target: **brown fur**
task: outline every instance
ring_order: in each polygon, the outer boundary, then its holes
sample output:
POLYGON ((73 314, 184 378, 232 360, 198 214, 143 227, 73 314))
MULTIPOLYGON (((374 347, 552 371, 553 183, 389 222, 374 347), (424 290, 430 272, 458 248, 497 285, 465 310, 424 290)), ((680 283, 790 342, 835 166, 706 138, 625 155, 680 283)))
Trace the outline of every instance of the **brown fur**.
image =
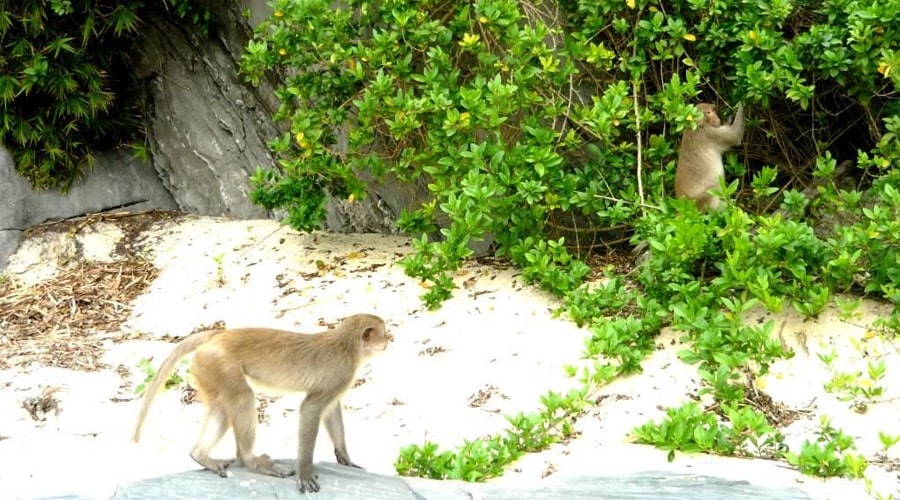
POLYGON ((319 426, 322 420, 333 443, 336 460, 343 465, 359 467, 350 460, 345 442, 340 399, 353 383, 357 369, 370 356, 385 349, 392 337, 386 332, 383 319, 373 315, 359 314, 348 317, 334 330, 316 334, 304 334, 265 328, 248 328, 200 332, 184 339, 163 362, 146 391, 133 436, 135 442, 139 441, 142 426, 154 398, 182 358, 194 351, 191 370, 197 390, 208 410, 199 438, 190 456, 201 465, 225 478, 227 468, 234 460, 210 459, 209 452, 229 428, 233 428, 237 449, 237 460, 244 466, 259 473, 281 477, 293 474, 291 470, 274 462, 266 455, 253 455, 257 419, 255 394, 251 385, 286 392, 306 392, 300 411, 297 464, 298 484, 301 491, 319 491, 319 486, 312 469, 312 458, 319 426))
POLYGON ((718 209, 721 205, 721 200, 708 191, 719 187, 719 180, 725 176, 721 155, 731 147, 741 143, 744 123, 743 104, 739 105, 737 112, 731 125, 722 125, 714 105, 702 102, 695 107, 705 116, 696 130, 685 130, 681 141, 679 157, 675 178, 675 196, 693 199, 701 210, 718 209))

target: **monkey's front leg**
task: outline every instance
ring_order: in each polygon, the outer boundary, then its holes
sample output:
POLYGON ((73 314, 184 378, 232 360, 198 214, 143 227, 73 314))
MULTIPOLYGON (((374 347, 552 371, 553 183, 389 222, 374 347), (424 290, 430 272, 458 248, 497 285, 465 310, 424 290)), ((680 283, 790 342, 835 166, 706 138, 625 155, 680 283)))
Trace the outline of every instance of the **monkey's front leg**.
POLYGON ((334 446, 334 452, 337 462, 343 465, 356 468, 363 469, 364 468, 352 462, 349 456, 346 445, 340 400, 334 404, 334 407, 324 416, 324 425, 334 446))
POLYGON ((298 438, 297 473, 297 484, 301 493, 310 492, 317 492, 321 489, 314 473, 312 463, 318 431, 322 416, 323 409, 326 405, 318 398, 308 393, 300 407, 298 438))

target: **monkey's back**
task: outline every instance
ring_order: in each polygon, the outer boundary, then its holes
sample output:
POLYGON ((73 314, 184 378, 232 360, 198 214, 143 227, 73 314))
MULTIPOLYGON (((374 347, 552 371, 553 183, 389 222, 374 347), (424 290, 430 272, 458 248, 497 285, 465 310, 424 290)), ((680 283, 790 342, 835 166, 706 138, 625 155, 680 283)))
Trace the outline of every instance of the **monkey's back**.
POLYGON ((240 368, 254 390, 270 394, 324 391, 343 391, 350 387, 357 366, 345 366, 352 364, 351 354, 345 353, 342 344, 333 331, 315 334, 308 334, 269 328, 237 328, 223 331, 198 348, 194 357, 213 356, 240 368), (350 372, 352 376, 342 377, 337 374, 350 372))
POLYGON ((724 169, 721 154, 717 148, 702 148, 695 144, 703 138, 702 129, 685 132, 681 142, 675 177, 675 193, 677 197, 684 197, 695 199, 701 196, 709 190, 718 186, 719 178, 724 177, 724 169))

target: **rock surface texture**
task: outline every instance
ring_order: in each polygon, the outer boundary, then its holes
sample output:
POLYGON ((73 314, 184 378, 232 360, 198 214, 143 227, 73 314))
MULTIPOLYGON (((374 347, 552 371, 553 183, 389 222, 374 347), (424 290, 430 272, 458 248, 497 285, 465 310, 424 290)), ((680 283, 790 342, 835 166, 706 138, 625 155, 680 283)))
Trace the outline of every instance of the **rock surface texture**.
POLYGON ((31 226, 52 220, 58 220, 76 217, 89 213, 145 210, 152 209, 175 209, 177 205, 149 163, 132 158, 127 149, 100 152, 95 155, 95 168, 85 178, 73 185, 67 195, 54 190, 42 191, 33 191, 28 181, 16 172, 12 157, 5 148, 0 147, 0 270, 4 267, 9 257, 17 248, 24 230, 31 226))
POLYGON ((277 132, 271 121, 271 113, 243 83, 237 73, 237 64, 223 37, 211 36, 203 41, 181 26, 165 19, 148 19, 139 76, 147 79, 152 96, 152 111, 150 119, 150 144, 156 169, 183 211, 205 215, 222 215, 240 218, 264 218, 269 216, 264 209, 253 204, 249 197, 249 175, 260 165, 271 165, 272 159, 266 144, 277 132))
MULTIPOLYGON (((322 488, 315 496, 320 499, 437 500, 463 500, 475 498, 506 499, 538 498, 550 500, 649 499, 665 498, 675 500, 686 500, 700 498, 711 500, 752 500, 762 498, 782 500, 803 500, 811 498, 797 488, 774 488, 745 481, 737 481, 708 476, 653 471, 613 476, 562 477, 548 480, 538 485, 516 486, 390 477, 332 464, 316 464, 316 471, 322 488)), ((119 485, 111 498, 134 500, 165 498, 245 498, 272 499, 301 497, 293 477, 280 479, 253 474, 240 467, 229 468, 229 478, 223 479, 207 471, 190 471, 119 485)), ((85 498, 76 493, 62 498, 85 498)), ((293 461, 278 461, 290 467, 293 461)))

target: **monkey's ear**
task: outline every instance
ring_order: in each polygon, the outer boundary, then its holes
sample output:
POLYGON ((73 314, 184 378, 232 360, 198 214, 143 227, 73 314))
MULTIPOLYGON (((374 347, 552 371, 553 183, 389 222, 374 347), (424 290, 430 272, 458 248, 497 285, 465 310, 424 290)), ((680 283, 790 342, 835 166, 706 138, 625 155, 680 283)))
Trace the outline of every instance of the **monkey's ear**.
POLYGON ((368 327, 363 331, 362 336, 362 340, 365 342, 369 342, 372 337, 374 333, 374 328, 372 327, 368 327))

